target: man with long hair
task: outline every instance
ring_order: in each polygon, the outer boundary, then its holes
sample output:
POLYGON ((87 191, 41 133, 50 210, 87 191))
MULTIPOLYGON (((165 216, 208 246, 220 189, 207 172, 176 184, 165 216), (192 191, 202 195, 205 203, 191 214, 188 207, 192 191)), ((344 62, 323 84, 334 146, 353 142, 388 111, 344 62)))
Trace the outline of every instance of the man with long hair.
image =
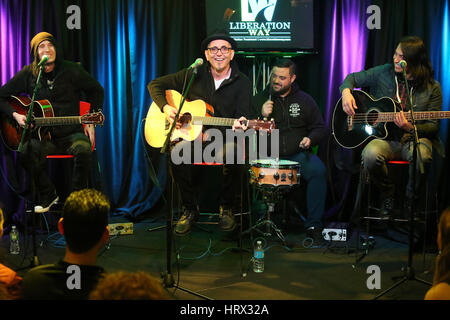
MULTIPOLYGON (((369 142, 362 151, 362 161, 364 170, 370 174, 371 179, 377 186, 380 192, 381 206, 381 215, 388 215, 394 208, 394 185, 388 178, 387 161, 392 160, 407 160, 411 162, 413 158, 414 134, 414 127, 408 120, 406 114, 411 108, 410 101, 408 101, 403 73, 404 62, 406 62, 406 78, 412 99, 414 111, 440 111, 442 107, 442 94, 440 84, 433 78, 434 74, 428 53, 422 40, 415 36, 408 36, 401 39, 395 50, 392 62, 363 71, 349 74, 340 87, 343 111, 349 116, 353 116, 358 108, 351 90, 355 88, 370 88, 370 93, 375 100, 384 97, 389 97, 396 101, 401 107, 401 111, 396 113, 394 121, 396 130, 390 131, 387 139, 375 139, 369 142)), ((443 147, 438 138, 439 126, 439 119, 427 119, 416 121, 419 142, 417 147, 426 171, 432 160, 432 154, 433 146, 439 153, 444 154, 443 147)), ((409 174, 410 178, 407 187, 407 201, 411 200, 415 190, 424 180, 426 174, 417 174, 415 187, 412 184, 411 177, 414 169, 419 173, 419 160, 415 169, 410 165, 409 174)))

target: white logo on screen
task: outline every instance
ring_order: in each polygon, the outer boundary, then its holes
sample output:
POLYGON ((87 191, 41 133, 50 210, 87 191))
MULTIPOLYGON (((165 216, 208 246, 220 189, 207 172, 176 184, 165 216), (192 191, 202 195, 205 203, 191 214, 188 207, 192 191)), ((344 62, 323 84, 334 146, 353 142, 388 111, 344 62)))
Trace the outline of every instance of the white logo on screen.
POLYGON ((256 17, 260 11, 264 11, 264 16, 267 21, 272 21, 273 14, 276 6, 277 0, 241 0, 242 21, 255 21, 256 17), (250 6, 251 12, 248 11, 250 6))

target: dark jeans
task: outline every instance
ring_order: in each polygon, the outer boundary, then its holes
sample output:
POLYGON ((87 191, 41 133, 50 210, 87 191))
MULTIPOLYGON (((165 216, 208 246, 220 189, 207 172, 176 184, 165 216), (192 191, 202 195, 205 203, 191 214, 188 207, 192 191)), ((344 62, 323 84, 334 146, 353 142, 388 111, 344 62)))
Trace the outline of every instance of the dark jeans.
MULTIPOLYGON (((191 149, 191 156, 188 163, 174 164, 171 160, 171 172, 175 182, 178 186, 180 192, 183 207, 190 210, 196 210, 198 207, 198 192, 195 185, 196 179, 194 175, 194 166, 192 163, 198 162, 194 158, 194 143, 187 141, 181 141, 176 145, 178 150, 185 149, 183 150, 191 149)), ((234 164, 226 164, 226 156, 227 152, 232 152, 236 155, 236 143, 231 143, 229 144, 224 144, 223 149, 218 152, 215 156, 217 163, 224 163, 222 171, 223 177, 219 200, 221 206, 231 209, 238 206, 236 199, 240 189, 241 176, 242 165, 234 164)), ((202 153, 209 144, 202 144, 202 153)))
POLYGON ((300 165, 300 172, 301 176, 306 182, 306 194, 307 218, 305 222, 305 227, 307 228, 311 227, 322 228, 323 226, 322 218, 324 213, 327 193, 326 169, 325 166, 318 156, 313 153, 307 152, 301 152, 284 158, 289 160, 298 162, 300 165))
POLYGON ((75 133, 68 136, 50 141, 40 141, 36 139, 31 139, 24 144, 23 152, 19 154, 19 159, 22 165, 34 180, 40 201, 48 198, 54 196, 55 188, 47 173, 47 161, 46 156, 50 154, 70 154, 74 155, 74 164, 73 171, 72 190, 79 190, 88 187, 88 180, 92 159, 91 145, 88 137, 81 133, 75 133))

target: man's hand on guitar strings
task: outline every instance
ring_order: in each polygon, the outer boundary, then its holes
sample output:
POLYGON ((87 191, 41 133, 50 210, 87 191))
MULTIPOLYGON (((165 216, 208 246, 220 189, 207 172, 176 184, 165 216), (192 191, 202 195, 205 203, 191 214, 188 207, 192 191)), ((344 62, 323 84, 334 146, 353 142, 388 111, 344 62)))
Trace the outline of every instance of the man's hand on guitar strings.
MULTIPOLYGON (((177 109, 176 108, 168 104, 163 107, 163 111, 166 117, 170 124, 172 124, 175 118, 177 111, 177 109)), ((177 122, 175 126, 175 129, 180 129, 182 125, 180 122, 177 122)))
POLYGON ((13 117, 21 128, 24 128, 26 123, 27 117, 26 115, 23 115, 16 112, 13 112, 12 117, 13 115, 13 117))
POLYGON ((342 102, 343 110, 346 114, 350 116, 354 116, 355 115, 355 111, 354 110, 359 108, 356 105, 356 103, 353 95, 351 94, 350 89, 344 89, 342 93, 342 102))
POLYGON ((233 126, 233 131, 237 130, 238 129, 247 130, 248 126, 247 125, 247 119, 243 116, 238 119, 234 121, 233 126))
POLYGON ((407 120, 403 111, 401 109, 401 111, 396 113, 395 115, 394 122, 398 127, 404 130, 409 132, 413 129, 413 125, 407 120))

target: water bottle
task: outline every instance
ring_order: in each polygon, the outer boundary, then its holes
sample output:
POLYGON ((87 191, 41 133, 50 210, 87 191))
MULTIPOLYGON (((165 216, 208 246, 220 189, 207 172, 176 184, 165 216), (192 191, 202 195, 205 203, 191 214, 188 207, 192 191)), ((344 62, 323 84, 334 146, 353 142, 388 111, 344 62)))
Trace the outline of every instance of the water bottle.
POLYGON ((19 254, 20 250, 19 239, 19 233, 15 225, 13 225, 10 234, 10 253, 15 255, 19 254))
POLYGON ((253 271, 256 273, 262 273, 264 270, 264 250, 262 246, 262 243, 259 239, 256 243, 254 250, 253 263, 253 271))

